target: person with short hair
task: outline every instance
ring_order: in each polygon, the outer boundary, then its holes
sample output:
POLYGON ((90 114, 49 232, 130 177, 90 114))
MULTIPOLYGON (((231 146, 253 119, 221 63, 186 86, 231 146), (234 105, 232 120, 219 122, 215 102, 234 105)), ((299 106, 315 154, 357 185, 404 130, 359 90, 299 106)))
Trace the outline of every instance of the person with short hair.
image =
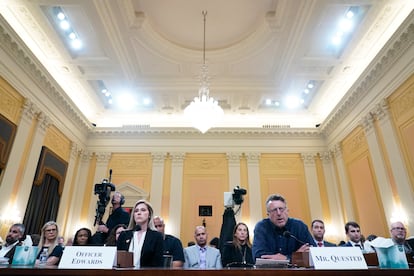
POLYGON ((290 218, 288 214, 289 210, 287 204, 287 202, 283 196, 276 194, 271 194, 266 201, 266 208, 268 217, 258 222, 255 227, 254 232, 254 237, 252 249, 254 258, 272 259, 279 260, 290 260, 293 252, 308 252, 311 245, 312 246, 316 246, 306 224, 301 220, 294 218, 290 218))
POLYGON ((213 247, 207 245, 208 234, 204 226, 195 226, 194 236, 196 243, 195 245, 184 248, 184 258, 185 256, 184 268, 194 268, 207 269, 211 268, 222 269, 221 255, 219 250, 213 247))
POLYGON ((119 224, 123 224, 128 225, 130 218, 130 214, 126 211, 122 207, 125 202, 125 198, 119 191, 115 191, 112 197, 111 201, 112 207, 112 211, 107 220, 106 225, 102 222, 96 222, 99 223, 96 233, 93 236, 93 243, 97 245, 104 245, 107 238, 113 227, 119 224))
POLYGON ((0 257, 4 258, 8 258, 8 261, 11 265, 13 259, 16 247, 17 246, 21 245, 23 241, 25 238, 25 227, 23 224, 19 223, 15 223, 10 227, 4 243, 1 247, 0 250, 0 257))
POLYGON ((348 238, 348 242, 341 246, 350 247, 359 247, 363 252, 364 253, 371 253, 375 252, 373 248, 371 246, 367 247, 364 246, 364 242, 360 227, 358 223, 354 221, 350 221, 345 224, 345 232, 348 238))
POLYGON ((159 217, 160 216, 155 216, 153 220, 155 228, 156 228, 158 232, 162 233, 164 242, 163 243, 163 254, 166 255, 171 255, 172 257, 172 267, 175 268, 182 268, 185 260, 184 257, 183 247, 181 242, 178 238, 174 236, 169 234, 165 234, 165 224, 163 218, 159 217))
POLYGON ((314 241, 318 247, 335 247, 337 246, 333 243, 324 240, 325 230, 325 226, 323 221, 318 219, 316 219, 312 221, 311 226, 311 230, 314 241))
POLYGON ((399 246, 403 248, 406 254, 414 254, 413 250, 409 244, 406 240, 406 236, 407 230, 403 223, 399 221, 395 222, 390 225, 390 230, 391 238, 395 245, 399 246))

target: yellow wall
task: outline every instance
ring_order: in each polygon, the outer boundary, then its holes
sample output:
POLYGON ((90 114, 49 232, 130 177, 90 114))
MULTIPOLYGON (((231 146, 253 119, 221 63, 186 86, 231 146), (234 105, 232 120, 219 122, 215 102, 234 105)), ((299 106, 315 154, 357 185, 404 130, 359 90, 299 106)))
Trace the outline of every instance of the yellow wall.
MULTIPOLYGON (((262 154, 260 162, 260 176, 262 204, 263 206, 269 194, 281 194, 287 201, 290 216, 302 219, 307 224, 311 223, 310 208, 307 193, 307 189, 305 180, 303 162, 299 154, 262 154)), ((263 207, 263 217, 267 216, 265 207, 263 207)))
POLYGON ((373 234, 380 236, 388 236, 388 227, 385 216, 378 189, 378 185, 373 168, 368 146, 363 129, 358 126, 342 143, 344 160, 349 181, 349 185, 353 201, 345 204, 352 204, 356 213, 350 219, 358 222, 361 227, 362 233, 366 235, 373 234))

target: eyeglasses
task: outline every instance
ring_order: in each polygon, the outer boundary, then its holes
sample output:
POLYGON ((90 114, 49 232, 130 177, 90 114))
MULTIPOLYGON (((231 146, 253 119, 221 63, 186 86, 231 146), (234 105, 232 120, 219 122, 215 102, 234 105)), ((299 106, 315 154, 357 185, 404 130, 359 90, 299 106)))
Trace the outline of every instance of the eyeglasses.
POLYGON ((274 212, 278 212, 282 213, 288 208, 284 207, 277 207, 273 209, 268 211, 270 213, 274 212))
POLYGON ((361 231, 358 229, 354 229, 356 230, 349 230, 349 232, 353 233, 357 232, 358 233, 361 231))
POLYGON ((58 230, 55 228, 53 229, 45 229, 45 232, 54 232, 58 230))
POLYGON ((407 230, 403 227, 394 227, 390 230, 396 230, 403 231, 407 230))
POLYGON ((164 226, 162 225, 155 225, 156 228, 162 228, 164 226))

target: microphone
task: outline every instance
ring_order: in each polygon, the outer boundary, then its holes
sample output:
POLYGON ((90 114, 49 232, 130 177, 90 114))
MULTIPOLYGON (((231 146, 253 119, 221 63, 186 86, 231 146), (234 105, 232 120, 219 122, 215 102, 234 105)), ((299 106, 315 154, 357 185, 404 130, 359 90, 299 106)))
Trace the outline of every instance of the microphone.
POLYGON ((307 243, 300 240, 295 236, 288 231, 284 231, 283 234, 284 237, 288 238, 292 238, 301 244, 303 244, 301 245, 307 244, 307 243))

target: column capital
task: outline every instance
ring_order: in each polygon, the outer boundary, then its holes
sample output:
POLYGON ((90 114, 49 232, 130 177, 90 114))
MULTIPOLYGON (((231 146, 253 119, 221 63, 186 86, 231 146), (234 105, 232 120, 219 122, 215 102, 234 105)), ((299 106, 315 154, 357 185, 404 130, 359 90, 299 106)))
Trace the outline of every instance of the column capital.
POLYGON ((165 152, 153 152, 152 154, 151 152, 151 157, 154 164, 163 164, 167 155, 167 153, 165 152))
POLYGON ((77 157, 82 156, 82 154, 84 151, 78 144, 72 141, 71 144, 71 150, 70 154, 72 158, 76 158, 77 157))
POLYGON ((301 153, 301 157, 304 162, 305 165, 313 165, 315 164, 315 160, 316 154, 314 153, 301 153))
POLYGON ((79 154, 81 154, 82 161, 85 162, 92 160, 93 156, 93 152, 85 151, 83 151, 79 154))
POLYGON ((172 152, 174 153, 170 153, 170 157, 172 161, 172 163, 177 163, 175 164, 182 163, 184 161, 185 157, 185 153, 183 152, 172 152))
POLYGON ((112 156, 111 152, 96 152, 95 154, 97 161, 98 164, 101 164, 109 162, 110 158, 111 160, 111 154, 112 156))
POLYGON ((250 153, 245 153, 246 158, 249 164, 250 163, 257 163, 259 162, 261 157, 261 153, 257 152, 248 152, 250 153))
POLYGON ((230 163, 234 163, 239 164, 240 160, 242 156, 242 153, 240 152, 227 152, 226 155, 226 157, 229 162, 230 163))
POLYGON ((51 120, 47 115, 42 112, 41 112, 37 115, 37 119, 39 123, 39 127, 42 131, 46 131, 49 126, 52 125, 52 121, 51 120))
POLYGON ((30 121, 34 119, 40 111, 30 99, 26 98, 25 98, 23 106, 23 113, 22 111, 23 118, 30 121))
POLYGON ((341 157, 342 155, 342 147, 340 143, 336 143, 338 144, 335 144, 331 150, 330 150, 333 156, 337 158, 341 157))
POLYGON ((374 111, 373 112, 377 120, 382 121, 382 120, 386 120, 390 118, 389 108, 390 108, 387 100, 386 99, 382 99, 375 107, 374 111))
POLYGON ((363 117, 360 121, 360 124, 363 128, 366 133, 369 133, 374 130, 374 118, 372 114, 373 113, 368 113, 367 115, 363 117))
POLYGON ((325 164, 330 162, 332 158, 332 152, 328 151, 323 151, 325 152, 320 152, 319 155, 320 160, 324 163, 325 163, 325 164))

